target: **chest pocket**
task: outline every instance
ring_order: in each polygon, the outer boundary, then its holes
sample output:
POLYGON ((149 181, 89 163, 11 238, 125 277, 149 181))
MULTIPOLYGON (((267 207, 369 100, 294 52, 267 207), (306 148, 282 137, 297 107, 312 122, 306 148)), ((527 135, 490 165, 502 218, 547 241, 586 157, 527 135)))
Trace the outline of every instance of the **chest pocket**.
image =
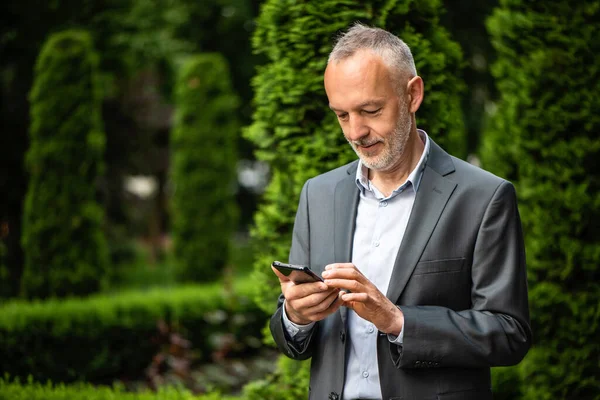
POLYGON ((463 258, 452 258, 454 259, 449 259, 426 261, 422 261, 418 263, 413 273, 413 276, 429 274, 436 274, 445 273, 460 272, 463 267, 465 259, 463 258))

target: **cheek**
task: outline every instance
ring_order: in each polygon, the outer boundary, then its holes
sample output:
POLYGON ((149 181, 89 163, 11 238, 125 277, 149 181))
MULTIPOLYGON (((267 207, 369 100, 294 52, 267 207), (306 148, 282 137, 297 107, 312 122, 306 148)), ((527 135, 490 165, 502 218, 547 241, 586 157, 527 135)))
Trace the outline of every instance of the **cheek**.
POLYGON ((390 119, 382 119, 378 121, 374 121, 371 125, 371 130, 379 136, 384 137, 390 136, 397 126, 397 121, 393 121, 390 119))

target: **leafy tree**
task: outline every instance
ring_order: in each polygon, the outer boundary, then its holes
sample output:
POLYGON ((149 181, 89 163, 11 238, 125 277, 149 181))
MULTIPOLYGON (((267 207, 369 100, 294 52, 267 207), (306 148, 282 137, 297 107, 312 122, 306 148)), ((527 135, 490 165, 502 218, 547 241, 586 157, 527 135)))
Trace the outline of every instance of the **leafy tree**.
POLYGON ((460 92, 464 88, 460 80, 461 50, 438 23, 442 2, 434 0, 416 2, 404 1, 370 1, 364 2, 342 1, 301 2, 271 0, 263 5, 253 41, 255 51, 266 56, 270 62, 259 68, 254 81, 256 110, 250 127, 244 133, 257 146, 256 157, 271 164, 272 179, 264 197, 264 201, 255 217, 255 224, 252 234, 260 249, 255 265, 255 276, 261 283, 257 299, 266 310, 272 311, 280 287, 268 266, 273 259, 286 259, 291 241, 291 231, 299 194, 303 184, 308 178, 357 158, 344 138, 335 116, 329 109, 323 86, 323 74, 335 35, 357 21, 384 28, 398 35, 412 48, 418 73, 424 77, 426 92, 424 103, 417 115, 418 125, 426 130, 435 141, 459 156, 465 156, 464 128, 460 110, 460 92))
POLYGON ((234 187, 236 175, 236 142, 239 128, 235 115, 239 102, 232 90, 228 66, 224 58, 217 53, 194 56, 185 64, 177 81, 176 94, 176 120, 172 138, 172 175, 174 187, 172 202, 172 229, 174 244, 174 254, 182 278, 198 281, 211 280, 221 275, 222 269, 228 258, 228 247, 234 231, 237 212, 234 197, 234 187))
POLYGON ((527 357, 518 367, 496 373, 496 381, 507 383, 497 389, 502 398, 545 399, 600 399, 600 344, 598 337, 600 322, 600 268, 600 165, 597 160, 600 156, 600 98, 600 44, 599 40, 600 1, 574 3, 566 1, 529 2, 514 0, 503 0, 487 24, 499 57, 492 69, 501 97, 485 137, 484 166, 514 179, 517 185, 526 243, 534 344, 527 357), (512 374, 520 385, 505 379, 504 374, 512 374))
POLYGON ((64 31, 50 36, 43 47, 36 64, 34 84, 30 94, 31 112, 30 145, 26 159, 30 178, 24 208, 22 244, 25 252, 25 265, 22 282, 22 292, 28 297, 83 295, 96 291, 107 266, 107 248, 101 228, 104 213, 96 200, 96 181, 103 171, 102 159, 105 139, 102 130, 100 107, 101 94, 99 90, 97 72, 98 58, 92 47, 92 41, 85 31, 64 31))

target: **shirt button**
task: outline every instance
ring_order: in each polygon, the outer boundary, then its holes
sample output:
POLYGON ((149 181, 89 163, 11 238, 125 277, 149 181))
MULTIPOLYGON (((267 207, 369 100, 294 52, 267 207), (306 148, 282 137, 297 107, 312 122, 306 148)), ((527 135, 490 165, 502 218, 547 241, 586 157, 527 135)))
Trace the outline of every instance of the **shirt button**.
POLYGON ((367 371, 364 371, 362 374, 363 377, 366 378, 370 375, 369 374, 367 371))
POLYGON ((380 202, 381 207, 386 207, 388 205, 387 201, 384 201, 380 202))
POLYGON ((369 326, 367 330, 368 333, 373 333, 374 331, 374 330, 373 326, 369 326))
POLYGON ((380 243, 379 241, 375 241, 374 244, 375 247, 379 247, 380 243))

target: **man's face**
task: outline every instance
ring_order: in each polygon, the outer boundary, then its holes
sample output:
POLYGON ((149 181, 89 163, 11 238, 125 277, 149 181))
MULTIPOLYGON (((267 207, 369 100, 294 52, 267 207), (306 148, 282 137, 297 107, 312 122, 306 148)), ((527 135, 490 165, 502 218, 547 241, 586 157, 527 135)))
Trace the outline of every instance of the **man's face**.
POLYGON ((405 92, 399 95, 391 72, 380 57, 369 51, 360 51, 349 58, 336 62, 331 62, 326 69, 324 81, 330 107, 336 114, 344 135, 362 161, 368 168, 379 171, 388 171, 399 163, 408 139, 412 121, 405 92))

